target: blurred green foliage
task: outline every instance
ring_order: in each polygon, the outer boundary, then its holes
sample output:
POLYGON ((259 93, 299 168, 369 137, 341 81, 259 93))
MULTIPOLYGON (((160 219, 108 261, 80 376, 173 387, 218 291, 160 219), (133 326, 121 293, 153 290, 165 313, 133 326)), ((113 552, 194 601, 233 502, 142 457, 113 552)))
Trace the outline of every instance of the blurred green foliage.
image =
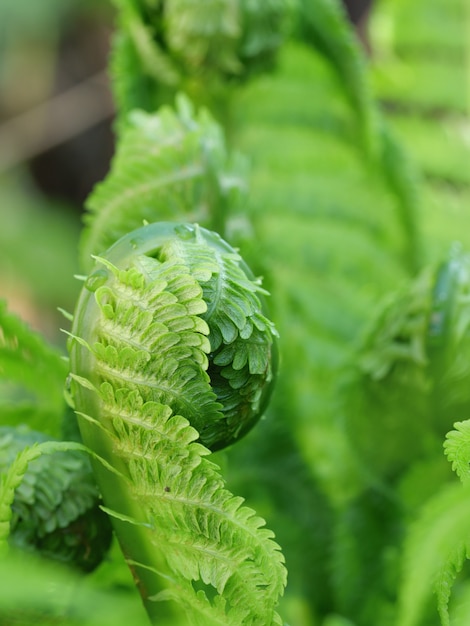
MULTIPOLYGON (((281 367, 277 390, 267 417, 242 444, 216 456, 226 474, 230 489, 242 495, 266 518, 286 554, 290 584, 280 610, 291 626, 379 626, 441 623, 434 604, 422 590, 424 608, 402 622, 396 612, 403 571, 404 538, 423 505, 442 489, 443 497, 426 510, 424 530, 456 495, 444 488, 455 480, 437 439, 419 417, 423 398, 417 384, 408 397, 392 379, 379 384, 357 372, 358 357, 385 320, 400 318, 400 313, 382 317, 385 303, 412 303, 416 277, 404 252, 412 240, 420 267, 436 268, 456 239, 470 249, 470 74, 468 36, 470 15, 464 0, 380 0, 374 7, 369 29, 372 52, 365 78, 372 104, 354 98, 354 68, 348 70, 314 33, 303 28, 281 48, 276 68, 232 89, 223 121, 230 145, 248 156, 251 165, 250 190, 244 210, 254 229, 234 229, 233 238, 272 292, 273 314, 281 334, 281 367), (383 115, 401 148, 390 157, 408 173, 416 202, 407 205, 386 173, 386 157, 374 154, 382 145, 374 114, 383 115), (410 233, 402 217, 404 207, 416 211, 417 233, 410 233), (361 118, 380 146, 361 140, 361 118), (382 471, 392 458, 394 471, 382 471), (369 106, 373 117, 364 121, 369 106)), ((0 294, 57 342, 55 307, 72 309, 79 285, 71 278, 78 270, 77 248, 81 222, 67 204, 43 197, 24 164, 0 178, 0 294)), ((12 101, 24 106, 24 95, 16 90, 17 68, 32 68, 45 58, 47 79, 37 93, 49 93, 62 26, 82 13, 111 17, 107 2, 4 2, 0 4, 0 89, 3 95, 0 115, 13 114, 12 101), (30 57, 39 44, 45 54, 30 57)), ((51 571, 49 580, 70 603, 62 612, 63 624, 146 623, 120 552, 114 549, 107 560, 86 582, 51 571)), ((12 608, 19 586, 29 589, 33 608, 49 597, 30 569, 8 559, 1 563, 1 606, 12 608)), ((468 579, 461 575, 456 596, 464 601, 451 606, 452 624, 467 624, 468 579)), ((468 419, 466 404, 448 413, 444 402, 440 417, 442 433, 451 429, 455 421, 468 419)), ((469 508, 461 506, 461 525, 469 508)), ((413 593, 405 586, 405 605, 413 593)), ((421 569, 416 578, 429 582, 421 569)), ((53 623, 47 614, 42 623, 53 623)))

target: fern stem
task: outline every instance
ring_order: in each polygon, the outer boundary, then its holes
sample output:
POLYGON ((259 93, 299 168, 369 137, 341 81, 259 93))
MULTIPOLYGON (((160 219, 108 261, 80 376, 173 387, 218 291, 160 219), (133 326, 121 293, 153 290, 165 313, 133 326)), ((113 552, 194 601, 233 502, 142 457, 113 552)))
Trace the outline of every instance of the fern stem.
POLYGON ((378 141, 378 114, 373 99, 366 68, 366 62, 353 33, 352 29, 348 26, 344 8, 338 0, 318 0, 314 3, 309 0, 300 0, 300 16, 302 20, 300 27, 306 39, 320 48, 330 60, 337 73, 342 85, 359 121, 360 142, 365 153, 370 156, 376 154, 379 146, 378 141))
POLYGON ((418 226, 419 196, 417 175, 407 155, 393 135, 385 120, 382 120, 382 156, 379 163, 390 188, 395 196, 398 218, 402 226, 404 237, 403 252, 402 254, 406 268, 411 276, 415 276, 422 266, 422 247, 421 234, 418 226))

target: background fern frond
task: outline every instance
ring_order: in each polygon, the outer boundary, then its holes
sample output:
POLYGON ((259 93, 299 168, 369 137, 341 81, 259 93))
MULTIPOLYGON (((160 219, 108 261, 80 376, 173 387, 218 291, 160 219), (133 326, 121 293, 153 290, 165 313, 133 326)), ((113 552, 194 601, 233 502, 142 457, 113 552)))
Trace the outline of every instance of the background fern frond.
POLYGON ((222 226, 218 230, 223 233, 225 222, 234 211, 245 191, 245 182, 242 162, 228 156, 222 131, 207 111, 194 112, 187 98, 179 97, 176 110, 162 108, 155 116, 135 111, 130 118, 129 125, 123 133, 108 178, 98 185, 87 202, 88 211, 81 241, 81 255, 83 267, 90 269, 92 254, 100 254, 123 235, 143 225, 144 221, 151 222, 170 220, 222 226))
POLYGON ((444 446, 447 457, 452 464, 452 468, 457 474, 463 483, 467 483, 470 476, 470 420, 454 423, 454 429, 447 434, 444 446))
POLYGON ((462 565, 462 550, 469 545, 468 520, 470 503, 468 486, 459 484, 449 486, 432 498, 411 528, 406 539, 404 561, 404 570, 399 599, 399 613, 397 623, 401 626, 413 626, 419 623, 428 606, 433 588, 438 597, 438 602, 441 613, 445 618, 449 593, 449 587, 462 565), (431 544, 434 550, 428 549, 431 544))
POLYGON ((141 1, 115 0, 118 11, 117 27, 111 62, 114 88, 120 123, 134 107, 151 112, 172 101, 177 91, 185 91, 198 101, 218 110, 225 118, 227 111, 227 103, 232 86, 273 66, 277 51, 286 33, 291 4, 288 0, 251 1, 241 0, 212 0, 203 4, 189 0, 166 0, 154 6, 141 1))
POLYGON ((44 435, 26 428, 13 428, 1 427, 0 432, 0 475, 8 477, 13 470, 18 482, 15 489, 14 499, 11 503, 11 531, 9 539, 10 544, 23 550, 36 553, 53 560, 63 562, 84 571, 91 571, 97 567, 109 550, 111 539, 111 527, 106 515, 99 509, 100 497, 91 469, 89 459, 83 446, 69 442, 51 441, 44 435), (17 460, 21 458, 23 450, 34 450, 27 457, 27 465, 20 463, 18 471, 17 460))
POLYGON ((18 438, 16 430, 7 428, 2 433, 2 457, 1 461, 2 477, 1 506, 2 538, 4 542, 8 537, 10 530, 9 526, 12 514, 11 507, 16 491, 20 486, 30 464, 44 454, 51 454, 73 450, 82 453, 87 451, 81 444, 73 442, 64 442, 47 440, 39 435, 28 430, 18 431, 18 438))
POLYGON ((300 0, 299 28, 305 39, 311 43, 329 59, 338 76, 341 86, 345 91, 359 121, 358 127, 362 144, 366 154, 376 154, 378 149, 378 111, 373 98, 367 70, 365 56, 352 30, 348 24, 344 6, 336 0, 321 0, 315 3, 308 0, 300 0))
POLYGON ((412 4, 403 2, 377 2, 372 18, 371 39, 374 54, 371 64, 371 78, 379 101, 389 124, 395 132, 400 142, 421 171, 419 185, 422 201, 418 213, 426 243, 422 250, 424 257, 433 261, 445 254, 451 240, 460 240, 465 247, 470 244, 465 230, 461 228, 468 202, 469 182, 468 162, 470 151, 464 132, 468 110, 467 80, 468 72, 468 12, 464 0, 436 0, 431 7, 424 0, 418 0, 412 4))
POLYGON ((59 436, 62 426, 62 418, 65 407, 63 388, 68 369, 67 364, 58 348, 52 347, 39 333, 34 331, 16 315, 8 311, 6 303, 0 299, 0 408, 2 416, 2 425, 14 425, 25 423, 52 436, 59 436))
POLYGON ((118 13, 116 28, 113 39, 109 66, 112 77, 113 92, 119 119, 124 124, 129 112, 135 109, 154 111, 164 102, 168 102, 168 89, 173 96, 181 81, 181 74, 178 68, 164 51, 154 36, 156 28, 146 22, 144 3, 125 0, 114 0, 118 13))
POLYGON ((123 237, 104 257, 96 260, 103 267, 100 280, 84 286, 71 333, 72 392, 84 439, 100 458, 117 469, 112 473, 98 461, 95 467, 107 510, 113 511, 112 519, 125 554, 129 558, 150 616, 155 620, 161 609, 155 599, 173 599, 180 608, 193 607, 195 618, 201 611, 208 623, 220 623, 221 610, 226 612, 228 622, 279 624, 275 608, 285 585, 284 559, 271 531, 264 528, 264 520, 226 489, 218 467, 207 457, 209 451, 204 445, 217 449, 240 437, 260 414, 259 397, 273 376, 270 364, 274 327, 262 314, 259 283, 244 272, 240 256, 216 235, 196 226, 159 223, 148 225, 123 237), (265 369, 258 377, 259 394, 252 403, 238 409, 238 424, 221 409, 225 397, 213 383, 209 361, 217 352, 218 344, 211 345, 212 329, 223 348, 238 339, 250 340, 255 328, 263 331, 258 348, 267 355, 265 369), (244 323, 237 326, 235 336, 216 332, 222 322, 217 317, 231 288, 236 290, 244 323))
POLYGON ((31 448, 25 449, 20 452, 15 462, 9 469, 7 473, 1 477, 0 504, 0 519, 1 523, 0 548, 2 552, 5 552, 7 545, 7 541, 10 534, 10 526, 12 514, 11 506, 15 495, 15 491, 20 484, 23 477, 27 470, 29 463, 40 455, 40 451, 36 445, 31 448))
POLYGON ((251 155, 253 161, 249 203, 245 208, 257 234, 253 243, 243 241, 244 254, 257 273, 265 275, 267 287, 272 292, 273 311, 281 337, 282 371, 292 374, 279 377, 277 393, 273 395, 274 413, 282 421, 287 414, 305 460, 330 496, 339 499, 352 487, 357 470, 349 450, 349 445, 341 429, 332 427, 337 421, 336 387, 339 373, 347 363, 354 345, 365 328, 380 299, 391 289, 396 289, 407 278, 409 270, 403 254, 408 235, 396 213, 394 200, 382 179, 366 160, 360 160, 349 130, 356 116, 337 82, 335 71, 320 54, 313 54, 311 48, 296 43, 283 46, 277 73, 250 85, 238 93, 234 109, 239 112, 233 123, 236 148, 251 155), (345 172, 339 186, 335 178, 336 171, 345 172), (272 136, 283 149, 272 150, 272 136), (348 477, 339 478, 344 470, 348 477))
POLYGON ((413 165, 393 135, 375 100, 368 68, 368 60, 356 37, 347 22, 343 5, 336 0, 323 0, 313 3, 308 0, 300 3, 300 14, 302 18, 300 30, 306 41, 313 45, 328 58, 337 74, 340 86, 344 91, 357 118, 356 132, 360 134, 360 143, 363 156, 368 162, 369 167, 375 167, 380 172, 396 199, 398 215, 408 236, 404 252, 410 272, 415 272, 419 269, 421 254, 420 234, 417 225, 417 214, 419 210, 419 195, 417 189, 417 174, 413 165))

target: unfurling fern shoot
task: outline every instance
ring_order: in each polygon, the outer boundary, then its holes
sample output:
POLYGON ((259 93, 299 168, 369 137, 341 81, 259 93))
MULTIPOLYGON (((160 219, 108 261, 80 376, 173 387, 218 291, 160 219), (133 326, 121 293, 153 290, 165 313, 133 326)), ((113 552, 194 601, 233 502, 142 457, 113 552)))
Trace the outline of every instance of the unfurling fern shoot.
POLYGON ((264 291, 236 251, 217 235, 194 224, 152 223, 125 236, 96 260, 96 266, 85 283, 76 309, 70 345, 72 393, 84 441, 102 461, 97 461, 95 469, 106 506, 151 618, 156 621, 160 611, 158 600, 171 600, 192 624, 281 624, 275 608, 285 584, 283 557, 264 521, 225 488, 217 466, 206 458, 210 452, 231 444, 247 433, 264 411, 276 368, 275 328, 265 314, 264 291))

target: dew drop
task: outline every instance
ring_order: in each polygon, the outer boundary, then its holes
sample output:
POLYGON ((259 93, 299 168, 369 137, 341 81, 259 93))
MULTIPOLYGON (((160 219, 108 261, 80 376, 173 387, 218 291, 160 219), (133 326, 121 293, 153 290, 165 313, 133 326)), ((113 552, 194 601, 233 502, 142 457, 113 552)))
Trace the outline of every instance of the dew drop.
POLYGON ((176 235, 181 239, 186 240, 188 240, 194 237, 194 228, 192 225, 186 224, 181 224, 176 226, 174 230, 176 235))
POLYGON ((85 282, 85 286, 89 291, 94 292, 101 286, 106 283, 108 277, 108 273, 103 269, 99 269, 89 275, 85 282))
POLYGON ((138 249, 142 244, 143 243, 143 239, 139 237, 135 237, 137 238, 132 238, 129 243, 134 250, 138 249))

